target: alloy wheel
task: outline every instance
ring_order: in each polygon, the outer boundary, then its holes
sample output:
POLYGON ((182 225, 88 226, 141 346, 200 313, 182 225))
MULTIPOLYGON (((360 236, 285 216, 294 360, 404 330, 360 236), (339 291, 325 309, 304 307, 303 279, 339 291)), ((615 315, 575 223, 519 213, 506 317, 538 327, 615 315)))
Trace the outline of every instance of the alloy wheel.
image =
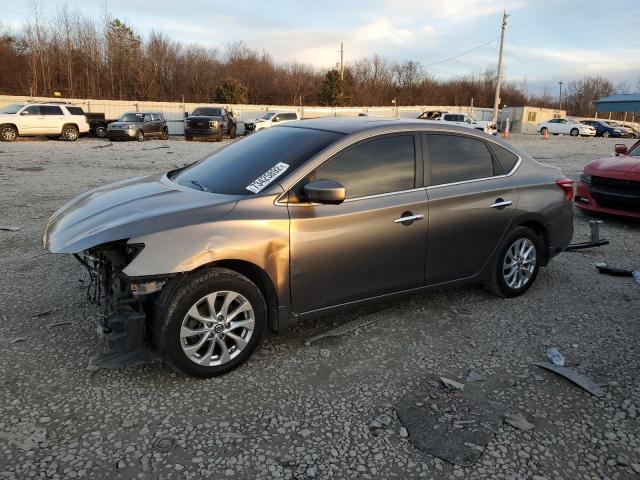
POLYGON ((199 300, 189 309, 182 322, 180 330, 180 342, 183 352, 192 362, 206 367, 223 365, 238 356, 252 337, 255 325, 255 315, 253 307, 246 297, 236 292, 230 291, 218 291, 207 295, 199 300))
POLYGON ((505 256, 502 269, 505 282, 509 288, 515 289, 519 289, 528 284, 535 271, 537 263, 537 256, 536 247, 530 239, 526 238, 519 238, 512 243, 505 256))
POLYGON ((15 140, 16 136, 16 134, 15 130, 11 127, 4 127, 1 132, 2 139, 6 141, 11 141, 15 140))
POLYGON ((72 128, 68 128, 65 132, 65 138, 70 141, 73 141, 77 139, 78 135, 77 131, 76 130, 72 128))

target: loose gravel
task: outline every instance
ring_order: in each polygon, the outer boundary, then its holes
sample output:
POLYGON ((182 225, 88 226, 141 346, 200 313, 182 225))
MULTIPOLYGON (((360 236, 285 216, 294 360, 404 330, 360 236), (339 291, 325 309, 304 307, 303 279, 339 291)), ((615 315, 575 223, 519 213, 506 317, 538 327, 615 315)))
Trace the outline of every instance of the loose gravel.
MULTIPOLYGON (((205 381, 182 377, 160 363, 119 370, 87 371, 87 356, 103 348, 91 319, 97 311, 88 304, 78 281, 81 269, 72 257, 45 254, 40 241, 45 222, 56 209, 78 193, 115 180, 173 168, 211 153, 219 144, 175 140, 109 144, 101 139, 82 139, 75 143, 37 139, 0 144, 0 225, 21 227, 18 231, 0 230, 0 478, 105 479, 224 479, 388 478, 545 480, 640 478, 640 410, 639 354, 640 286, 631 279, 599 275, 593 265, 599 260, 624 268, 640 268, 640 224, 606 217, 602 233, 612 244, 601 248, 562 254, 553 260, 526 295, 510 300, 496 298, 476 285, 437 291, 311 320, 279 335, 270 334, 248 364, 225 376, 205 381), (393 406, 431 374, 465 383, 471 369, 485 380, 472 383, 513 415, 521 415, 535 427, 526 431, 503 422, 473 467, 455 466, 415 449, 393 406), (570 366, 602 386, 607 394, 599 399, 556 375, 533 366, 551 345, 559 348, 570 366), (323 338, 306 347, 303 341, 347 321, 385 309, 381 320, 338 337, 323 338)), ((509 140, 544 162, 559 166, 574 180, 588 160, 611 154, 615 140, 513 135, 509 140)), ((576 241, 588 238, 588 217, 575 213, 576 241)))

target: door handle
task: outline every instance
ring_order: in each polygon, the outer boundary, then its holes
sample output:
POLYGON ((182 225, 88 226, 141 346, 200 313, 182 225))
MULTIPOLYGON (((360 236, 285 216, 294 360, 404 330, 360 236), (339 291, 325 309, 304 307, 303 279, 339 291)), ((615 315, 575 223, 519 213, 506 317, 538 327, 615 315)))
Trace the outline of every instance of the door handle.
POLYGON ((491 206, 490 204, 490 208, 504 208, 504 207, 512 205, 512 201, 508 200, 506 201, 501 198, 498 198, 491 206))
POLYGON ((392 222, 396 223, 407 224, 409 225, 415 221, 420 220, 424 218, 424 215, 420 214, 413 215, 408 212, 410 214, 402 214, 406 216, 404 216, 397 218, 392 222))

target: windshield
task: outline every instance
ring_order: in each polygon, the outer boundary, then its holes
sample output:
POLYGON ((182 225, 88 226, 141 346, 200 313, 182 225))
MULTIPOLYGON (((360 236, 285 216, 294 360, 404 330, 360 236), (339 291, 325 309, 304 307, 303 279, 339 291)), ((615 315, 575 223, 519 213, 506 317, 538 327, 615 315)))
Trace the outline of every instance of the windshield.
POLYGON ((8 114, 14 114, 18 112, 21 108, 25 106, 25 104, 13 104, 8 106, 3 109, 3 113, 8 114))
POLYGON ((199 107, 201 108, 196 108, 193 112, 194 117, 195 116, 221 116, 221 110, 218 108, 211 108, 199 107))
POLYGON ((272 118, 275 114, 276 113, 270 112, 266 113, 261 117, 261 118, 265 120, 268 120, 272 118))
POLYGON ((143 122, 144 113, 124 113, 119 119, 119 121, 124 122, 143 122))
POLYGON ((210 156, 180 171, 170 178, 183 186, 215 193, 231 195, 247 195, 258 193, 273 183, 276 179, 281 180, 317 153, 344 135, 338 133, 319 130, 299 128, 276 127, 268 129, 234 142, 210 156))
POLYGON ((631 156, 640 157, 640 142, 637 142, 627 153, 627 155, 631 156))

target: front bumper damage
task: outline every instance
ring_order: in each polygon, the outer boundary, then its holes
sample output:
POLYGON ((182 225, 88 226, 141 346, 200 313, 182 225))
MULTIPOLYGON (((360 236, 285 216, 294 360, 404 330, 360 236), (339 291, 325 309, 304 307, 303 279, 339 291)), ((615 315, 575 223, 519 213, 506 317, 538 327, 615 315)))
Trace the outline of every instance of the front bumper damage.
POLYGON ((89 359, 88 370, 94 370, 105 368, 122 368, 161 359, 152 346, 149 325, 151 296, 159 294, 169 278, 132 278, 123 274, 122 270, 139 252, 122 242, 114 242, 98 246, 75 256, 86 269, 84 284, 87 290, 87 299, 101 310, 95 318, 97 333, 104 339, 104 351, 91 355, 89 359))

